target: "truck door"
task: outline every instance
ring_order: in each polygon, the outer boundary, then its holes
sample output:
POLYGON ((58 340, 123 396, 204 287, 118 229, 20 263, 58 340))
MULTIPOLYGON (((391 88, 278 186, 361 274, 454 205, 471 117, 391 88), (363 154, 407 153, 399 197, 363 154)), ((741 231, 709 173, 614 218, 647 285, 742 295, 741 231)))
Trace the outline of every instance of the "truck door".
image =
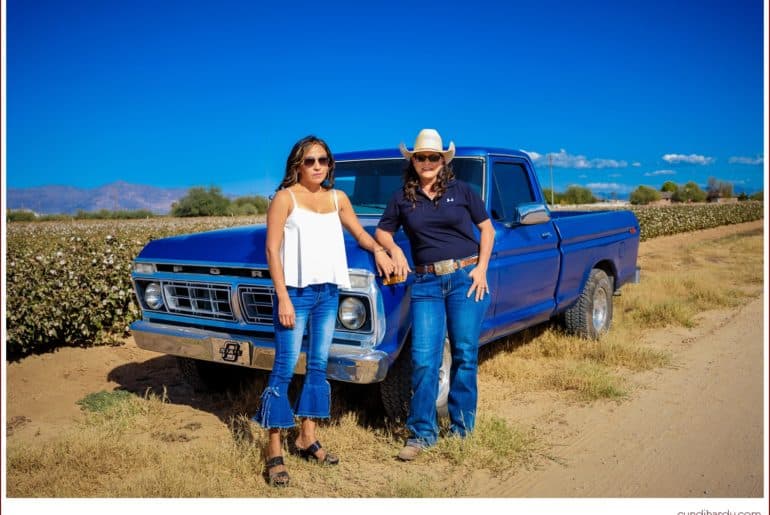
POLYGON ((544 202, 534 172, 525 160, 511 157, 490 157, 491 167, 489 191, 489 203, 490 213, 496 233, 493 256, 490 262, 490 282, 494 281, 493 303, 487 316, 486 327, 494 327, 495 338, 550 318, 555 306, 555 292, 559 274, 560 258, 558 248, 558 237, 552 221, 534 225, 513 225, 516 206, 525 203, 544 202))

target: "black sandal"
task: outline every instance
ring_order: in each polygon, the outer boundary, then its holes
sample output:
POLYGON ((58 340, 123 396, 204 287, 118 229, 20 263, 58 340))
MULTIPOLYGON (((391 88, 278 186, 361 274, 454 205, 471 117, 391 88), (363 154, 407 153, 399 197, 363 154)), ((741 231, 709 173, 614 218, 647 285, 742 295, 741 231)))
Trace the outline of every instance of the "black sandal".
POLYGON ((298 456, 308 461, 314 461, 323 465, 336 465, 340 462, 338 457, 327 452, 326 453, 324 459, 320 459, 315 455, 322 447, 319 441, 316 441, 305 449, 299 447, 295 444, 298 456))
POLYGON ((268 481, 270 486, 279 487, 286 487, 289 483, 289 474, 285 470, 283 471, 272 473, 271 469, 279 466, 284 465, 283 456, 277 456, 267 460, 266 464, 268 475, 268 481))

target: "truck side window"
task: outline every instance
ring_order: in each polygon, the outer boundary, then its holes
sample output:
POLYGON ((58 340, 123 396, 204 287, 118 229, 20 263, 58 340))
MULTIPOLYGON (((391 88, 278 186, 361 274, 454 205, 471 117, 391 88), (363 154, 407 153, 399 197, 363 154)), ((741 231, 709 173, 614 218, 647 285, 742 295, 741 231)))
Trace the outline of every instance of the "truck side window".
POLYGON ((455 158, 452 162, 452 167, 456 178, 466 183, 478 194, 483 198, 482 184, 483 178, 483 161, 479 159, 467 158, 455 158))
POLYGON ((523 203, 533 202, 535 199, 528 176, 527 172, 523 165, 517 163, 503 162, 494 162, 492 170, 491 201, 491 215, 494 220, 509 221, 513 219, 513 208, 523 203))

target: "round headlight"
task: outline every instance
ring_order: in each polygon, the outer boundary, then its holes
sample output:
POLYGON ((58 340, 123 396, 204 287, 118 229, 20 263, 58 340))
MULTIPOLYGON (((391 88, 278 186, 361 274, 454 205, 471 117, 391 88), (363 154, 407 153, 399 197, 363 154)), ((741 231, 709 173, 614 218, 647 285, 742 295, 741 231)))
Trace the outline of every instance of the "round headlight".
POLYGON ((144 293, 144 300, 149 308, 155 310, 160 309, 163 305, 163 301, 161 289, 160 285, 156 283, 151 283, 146 286, 144 293))
POLYGON ((341 323, 346 329, 355 330, 360 329, 364 324, 366 320, 366 309, 364 304, 360 299, 353 297, 346 297, 340 304, 338 310, 338 317, 341 323))

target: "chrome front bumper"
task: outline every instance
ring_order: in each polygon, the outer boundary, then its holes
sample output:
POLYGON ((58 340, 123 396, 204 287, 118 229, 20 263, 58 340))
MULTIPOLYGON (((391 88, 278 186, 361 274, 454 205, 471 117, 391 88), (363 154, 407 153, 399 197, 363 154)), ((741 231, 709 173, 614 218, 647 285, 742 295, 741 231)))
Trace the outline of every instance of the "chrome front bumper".
MULTIPOLYGON (((147 350, 206 361, 265 370, 272 370, 274 358, 274 343, 271 338, 253 337, 206 330, 155 323, 140 320, 131 324, 130 328, 138 347, 147 350), (230 360, 224 358, 221 348, 228 344, 237 344, 242 353, 237 362, 232 361, 232 355, 226 355, 230 360)), ((361 348, 338 344, 332 344, 329 354, 327 376, 331 379, 360 384, 379 382, 385 378, 389 365, 388 355, 384 352, 367 348, 361 348)), ((304 374, 306 367, 306 353, 302 351, 294 373, 304 374)))

